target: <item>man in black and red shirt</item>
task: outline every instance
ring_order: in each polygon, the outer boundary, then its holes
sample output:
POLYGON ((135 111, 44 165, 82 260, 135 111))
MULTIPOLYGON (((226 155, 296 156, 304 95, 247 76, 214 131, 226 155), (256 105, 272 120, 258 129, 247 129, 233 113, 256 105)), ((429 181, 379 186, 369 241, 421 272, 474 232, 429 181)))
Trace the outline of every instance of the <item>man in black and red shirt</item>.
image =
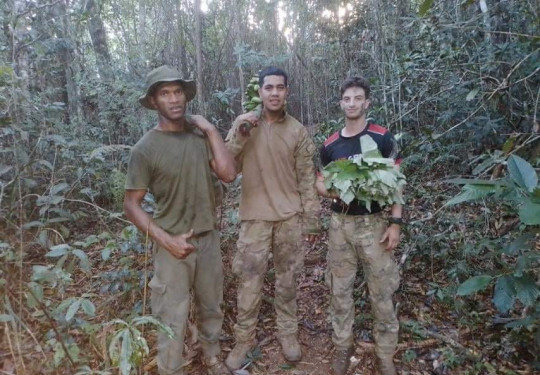
MULTIPOLYGON (((331 303, 333 334, 332 338, 335 348, 332 370, 334 375, 345 375, 350 363, 350 358, 353 353, 353 332, 354 310, 353 288, 359 260, 361 262, 368 285, 374 325, 375 352, 377 356, 379 370, 382 375, 396 375, 396 370, 392 359, 397 345, 399 325, 391 297, 399 285, 399 270, 393 258, 393 251, 399 243, 402 208, 401 204, 394 204, 391 208, 391 215, 388 222, 383 218, 382 208, 374 201, 369 211, 361 201, 353 200, 348 206, 336 195, 325 188, 323 175, 319 174, 316 186, 319 194, 332 199, 332 214, 329 232, 329 243, 326 279, 332 294, 331 303)), ((358 77, 350 77, 344 81, 341 87, 341 99, 340 104, 345 116, 345 127, 328 138, 319 152, 323 167, 335 160, 350 158, 361 153, 360 137, 368 135, 376 142, 383 157, 395 159, 395 168, 399 168, 400 161, 397 143, 392 134, 384 127, 367 122, 366 114, 370 104, 370 85, 365 79, 358 77)))

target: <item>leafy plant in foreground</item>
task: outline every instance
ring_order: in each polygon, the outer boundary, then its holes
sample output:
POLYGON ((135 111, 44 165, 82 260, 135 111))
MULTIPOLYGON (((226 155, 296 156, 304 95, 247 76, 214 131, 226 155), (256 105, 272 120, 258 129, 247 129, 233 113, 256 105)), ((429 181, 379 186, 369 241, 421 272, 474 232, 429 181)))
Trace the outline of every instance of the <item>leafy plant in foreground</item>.
MULTIPOLYGON (((536 304, 540 293, 536 284, 537 273, 540 256, 535 250, 535 237, 534 226, 540 225, 540 189, 538 185, 538 175, 532 166, 526 161, 518 156, 512 155, 507 160, 508 175, 503 179, 492 181, 473 179, 457 179, 448 181, 453 183, 464 184, 461 193, 447 202, 446 206, 483 199, 492 198, 516 211, 520 221, 526 231, 510 243, 491 247, 492 255, 496 260, 498 268, 491 272, 469 278, 458 287, 457 294, 461 296, 466 296, 485 289, 489 286, 494 284, 493 302, 496 308, 502 313, 507 313, 519 301, 526 307, 531 307, 536 304)), ((508 327, 531 324, 540 317, 537 311, 533 311, 531 315, 517 322, 507 323, 508 327)))
POLYGON ((118 326, 118 329, 114 332, 109 345, 109 355, 112 361, 113 365, 118 366, 122 375, 129 375, 132 368, 138 366, 144 356, 149 354, 149 348, 147 342, 138 327, 147 324, 152 324, 160 331, 164 333, 170 338, 174 338, 174 333, 171 328, 151 316, 134 317, 131 321, 127 322, 121 319, 114 319, 104 325, 107 326, 118 326))

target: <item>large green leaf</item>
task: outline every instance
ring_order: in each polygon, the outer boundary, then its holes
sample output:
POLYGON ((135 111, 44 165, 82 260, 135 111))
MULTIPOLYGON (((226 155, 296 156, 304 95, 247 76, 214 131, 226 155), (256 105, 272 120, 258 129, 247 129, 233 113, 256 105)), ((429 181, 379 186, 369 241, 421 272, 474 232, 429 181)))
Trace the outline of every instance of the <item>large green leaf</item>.
POLYGON ((503 276, 499 277, 496 283, 495 288, 493 299, 494 304, 498 310, 502 313, 506 313, 513 307, 515 299, 516 292, 514 284, 514 278, 511 276, 503 276))
POLYGON ((66 321, 68 321, 69 322, 74 316, 78 310, 81 304, 81 300, 79 299, 77 299, 73 301, 73 302, 69 307, 67 310, 65 317, 66 321))
POLYGON ((457 291, 457 295, 464 296, 469 295, 486 288, 493 278, 488 275, 481 275, 470 278, 460 285, 457 291))
POLYGON ((132 367, 131 361, 131 357, 133 353, 133 349, 132 336, 129 329, 125 329, 122 336, 122 340, 120 357, 120 361, 119 365, 121 374, 124 375, 129 375, 132 367))
POLYGON ((522 222, 527 225, 540 225, 540 204, 534 203, 529 200, 525 200, 525 203, 520 207, 519 212, 519 217, 522 222))
POLYGON ((73 253, 80 261, 79 263, 81 267, 84 271, 89 271, 91 266, 90 265, 89 259, 85 252, 79 249, 75 249, 74 248, 73 253))
POLYGON ((45 254, 45 256, 52 257, 57 257, 62 256, 68 253, 70 249, 70 246, 66 244, 60 244, 51 247, 49 252, 45 254))
POLYGON ((512 255, 518 254, 521 250, 526 249, 531 247, 530 242, 534 239, 534 235, 531 233, 527 233, 520 236, 513 241, 509 244, 503 249, 503 253, 507 254, 512 255))
POLYGON ((90 300, 86 299, 82 299, 81 302, 81 306, 86 315, 90 316, 94 316, 95 314, 95 306, 90 300))
POLYGON ((433 3, 434 0, 424 0, 420 6, 419 9, 419 14, 421 17, 425 16, 428 11, 431 7, 433 3))
POLYGON ((517 298, 526 306, 532 306, 537 299, 539 295, 539 291, 534 278, 529 275, 525 275, 520 278, 515 278, 515 286, 517 294, 517 298))
POLYGON ((498 187, 491 185, 486 185, 468 184, 463 186, 461 193, 456 196, 448 201, 447 201, 445 205, 448 206, 457 204, 469 201, 474 201, 488 196, 496 191, 498 187))
POLYGON ((528 191, 531 192, 537 187, 538 183, 538 177, 536 172, 534 168, 525 160, 518 156, 512 155, 508 160, 507 164, 510 175, 512 178, 519 186, 528 191))
POLYGON ((52 187, 50 191, 51 195, 56 195, 60 192, 68 188, 69 186, 67 183, 63 182, 62 183, 56 184, 56 185, 52 187))
POLYGON ((372 137, 368 135, 363 135, 365 136, 360 137, 360 141, 361 149, 363 157, 368 158, 380 158, 382 157, 377 145, 377 144, 373 139, 372 137))

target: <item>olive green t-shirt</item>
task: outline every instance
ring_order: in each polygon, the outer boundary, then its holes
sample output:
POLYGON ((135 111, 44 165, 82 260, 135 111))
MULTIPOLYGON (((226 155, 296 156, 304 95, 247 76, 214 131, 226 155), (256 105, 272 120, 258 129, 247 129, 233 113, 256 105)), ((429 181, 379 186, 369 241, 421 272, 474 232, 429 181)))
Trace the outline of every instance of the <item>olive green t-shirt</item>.
POLYGON ((211 151, 205 138, 191 130, 179 132, 163 131, 152 129, 145 134, 131 150, 125 188, 129 190, 137 190, 142 189, 150 191, 154 196, 157 206, 154 216, 154 220, 159 226, 172 235, 183 234, 193 229, 195 234, 211 230, 216 228, 214 187, 209 162, 212 158, 211 151))

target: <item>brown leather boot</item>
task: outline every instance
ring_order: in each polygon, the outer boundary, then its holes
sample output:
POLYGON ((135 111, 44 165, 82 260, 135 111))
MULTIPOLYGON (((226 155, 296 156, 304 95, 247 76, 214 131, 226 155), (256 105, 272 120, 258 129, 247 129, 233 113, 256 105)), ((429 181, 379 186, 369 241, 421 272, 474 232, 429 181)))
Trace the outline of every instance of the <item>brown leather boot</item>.
POLYGON ((290 334, 292 335, 280 336, 279 335, 278 339, 281 345, 283 354, 286 360, 290 362, 296 362, 300 361, 301 357, 302 357, 301 348, 297 338, 296 334, 290 334))
POLYGON ((209 358, 205 358, 203 361, 207 369, 207 375, 230 375, 231 373, 224 364, 217 356, 214 356, 209 358))
POLYGON ((237 342, 233 349, 228 355, 226 359, 225 364, 228 369, 232 371, 240 369, 247 361, 247 354, 257 346, 257 342, 254 338, 253 340, 244 342, 237 342))
POLYGON ((348 348, 336 348, 334 354, 332 365, 332 375, 346 375, 348 369, 350 364, 350 359, 354 352, 353 346, 348 348))

